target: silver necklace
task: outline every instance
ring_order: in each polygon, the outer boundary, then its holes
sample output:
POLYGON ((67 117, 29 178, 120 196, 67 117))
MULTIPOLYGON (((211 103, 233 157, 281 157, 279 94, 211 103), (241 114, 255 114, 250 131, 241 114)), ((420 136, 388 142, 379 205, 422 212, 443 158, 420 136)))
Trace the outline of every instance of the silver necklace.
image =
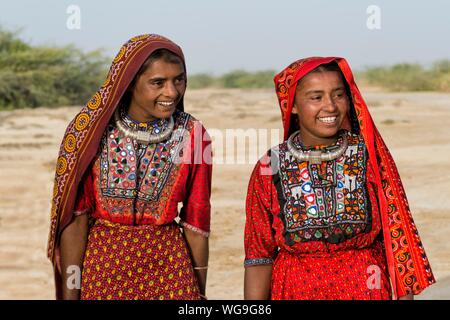
POLYGON ((306 151, 300 150, 296 148, 293 142, 294 138, 300 133, 300 131, 296 131, 289 137, 287 143, 287 147, 289 151, 294 157, 300 161, 308 161, 312 164, 320 164, 321 162, 330 161, 338 158, 343 155, 346 150, 348 146, 348 141, 345 132, 344 132, 339 136, 343 138, 342 144, 337 149, 332 151, 312 150, 306 151))
POLYGON ((119 112, 119 108, 117 108, 114 115, 115 123, 120 133, 125 136, 135 140, 139 143, 144 144, 151 144, 160 142, 168 139, 171 135, 174 128, 174 121, 172 116, 170 117, 168 127, 161 132, 157 134, 151 134, 150 132, 137 130, 125 127, 120 117, 119 112))

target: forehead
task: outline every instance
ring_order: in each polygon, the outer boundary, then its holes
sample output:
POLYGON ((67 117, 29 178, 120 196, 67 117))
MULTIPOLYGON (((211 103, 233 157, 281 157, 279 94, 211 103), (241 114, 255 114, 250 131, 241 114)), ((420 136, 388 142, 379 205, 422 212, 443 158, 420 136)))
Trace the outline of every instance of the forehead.
POLYGON ((185 72, 184 67, 181 61, 179 63, 169 62, 162 58, 153 61, 148 65, 145 71, 142 75, 148 77, 156 76, 167 77, 177 76, 185 72))
POLYGON ((297 88, 297 91, 322 90, 334 89, 338 88, 345 87, 343 78, 340 72, 336 71, 320 71, 318 72, 313 72, 309 73, 299 80, 297 88))

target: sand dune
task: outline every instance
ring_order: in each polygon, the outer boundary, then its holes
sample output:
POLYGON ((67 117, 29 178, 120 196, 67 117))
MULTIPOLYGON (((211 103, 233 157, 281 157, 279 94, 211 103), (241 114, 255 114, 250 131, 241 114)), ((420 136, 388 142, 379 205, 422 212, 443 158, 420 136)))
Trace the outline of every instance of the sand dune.
MULTIPOLYGON (((0 239, 0 299, 54 299, 54 293, 51 266, 46 257, 46 246, 54 168, 60 141, 65 128, 79 107, 63 107, 56 109, 43 108, 0 112, 0 239)), ((450 116, 450 94, 428 93, 386 93, 362 89, 363 93, 377 125, 397 162, 410 203, 413 214, 438 283, 428 289, 418 298, 437 299, 450 299, 450 293, 450 186, 450 128, 447 123, 450 116)), ((242 164, 216 164, 213 171, 212 220, 211 250, 207 292, 209 299, 241 299, 243 295, 243 230, 245 219, 244 207, 248 179, 254 164, 242 164)), ((210 90, 188 91, 186 98, 186 110, 201 120, 208 129, 223 132, 230 128, 260 128, 281 129, 280 115, 273 90, 210 90)), ((215 150, 216 156, 226 155, 227 150, 215 150)))

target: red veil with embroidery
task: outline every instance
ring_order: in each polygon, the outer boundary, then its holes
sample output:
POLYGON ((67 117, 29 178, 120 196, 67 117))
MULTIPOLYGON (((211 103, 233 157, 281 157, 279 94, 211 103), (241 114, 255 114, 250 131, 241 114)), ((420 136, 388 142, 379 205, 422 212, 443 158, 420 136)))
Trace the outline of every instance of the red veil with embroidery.
MULTIPOLYGON (((395 298, 411 293, 416 294, 435 282, 433 274, 411 214, 403 187, 395 163, 374 123, 367 107, 354 80, 350 67, 345 59, 337 57, 312 57, 299 60, 291 64, 274 78, 276 92, 281 110, 284 129, 284 142, 298 128, 295 121, 291 121, 292 111, 298 80, 320 65, 336 62, 341 70, 348 85, 351 97, 351 111, 343 125, 343 129, 349 130, 353 124, 359 128, 359 136, 365 146, 367 173, 368 178, 371 182, 372 206, 379 213, 373 220, 373 228, 378 227, 384 247, 380 265, 386 265, 391 288, 395 298)), ((257 172, 265 167, 261 160, 252 174, 247 199, 247 218, 245 242, 246 260, 256 264, 272 263, 273 259, 269 259, 274 251, 276 233, 273 228, 280 230, 286 235, 286 230, 277 214, 280 210, 271 179, 258 174, 257 172), (272 212, 273 217, 272 227, 259 216, 253 217, 256 212, 265 211, 272 212), (253 236, 254 232, 267 234, 265 236, 253 236), (276 209, 272 203, 276 203, 276 209)), ((282 272, 317 272, 319 281, 326 280, 328 270, 321 271, 299 270, 292 266, 282 272)), ((274 271, 277 278, 271 280, 283 282, 287 274, 274 271)), ((344 285, 354 279, 348 278, 338 285, 344 285)), ((285 239, 280 236, 277 240, 278 247, 285 239)), ((342 261, 321 260, 325 264, 329 262, 343 263, 342 261)), ((292 284, 292 291, 296 286, 301 288, 302 283, 292 284)), ((314 248, 308 241, 304 246, 314 248)), ((283 243, 281 247, 290 248, 283 243)), ((358 139, 354 138, 356 145, 358 139)))
MULTIPOLYGON (((99 193, 100 182, 97 183, 97 192, 84 182, 92 180, 88 174, 93 167, 99 163, 98 156, 99 148, 107 131, 114 135, 109 129, 108 125, 125 92, 141 66, 151 53, 158 49, 167 49, 180 57, 185 67, 183 52, 180 47, 166 38, 158 35, 147 34, 132 38, 122 46, 111 66, 106 80, 90 101, 81 110, 69 124, 62 141, 57 162, 51 213, 51 221, 48 245, 48 258, 53 262, 56 286, 57 298, 61 298, 61 271, 59 242, 62 230, 72 221, 76 209, 86 204, 85 198, 76 195, 83 188, 87 194, 99 193)), ((174 250, 183 250, 183 259, 185 252, 181 239, 176 228, 171 226, 178 213, 178 202, 184 202, 180 217, 188 227, 207 236, 210 228, 211 163, 202 158, 201 161, 181 161, 181 163, 170 163, 170 168, 164 172, 162 182, 155 179, 150 182, 160 189, 157 195, 141 193, 151 202, 147 207, 138 201, 137 207, 143 208, 140 225, 161 226, 161 231, 155 231, 157 236, 151 239, 159 238, 166 243, 165 231, 168 237, 175 237, 172 243, 174 250)), ((167 157, 171 157, 172 148, 183 157, 197 157, 199 152, 203 155, 207 154, 210 142, 203 138, 206 132, 202 125, 191 116, 184 112, 182 97, 174 114, 176 131, 187 133, 198 138, 187 140, 192 143, 174 149, 172 145, 156 147, 165 158, 156 168, 167 167, 167 157)), ((120 231, 101 240, 109 243, 113 239, 133 246, 132 241, 127 241, 121 231, 132 232, 123 225, 120 231)), ((101 238, 117 221, 108 221, 98 226, 92 237, 101 238)), ((129 199, 113 199, 107 204, 103 203, 102 209, 122 206, 125 209, 129 199)), ((135 242, 140 244, 148 239, 150 230, 135 231, 135 242)), ((126 226, 133 214, 128 211, 122 211, 126 226)), ((139 247, 143 257, 137 260, 145 261, 144 252, 150 254, 153 249, 148 247, 144 250, 139 247)), ((168 255, 166 263, 170 264, 176 258, 168 255)), ((170 294, 171 298, 178 293, 183 298, 183 292, 179 290, 170 294)), ((109 215, 99 208, 96 215, 109 215)), ((123 146, 132 148, 132 144, 123 140, 123 146)), ((136 291, 142 290, 142 284, 138 284, 136 291)), ((91 250, 98 253, 102 248, 95 248, 91 250)), ((146 187, 152 190, 152 184, 146 187)), ((96 262, 90 258, 91 264, 96 262)), ((160 169, 151 168, 155 171, 160 169)))

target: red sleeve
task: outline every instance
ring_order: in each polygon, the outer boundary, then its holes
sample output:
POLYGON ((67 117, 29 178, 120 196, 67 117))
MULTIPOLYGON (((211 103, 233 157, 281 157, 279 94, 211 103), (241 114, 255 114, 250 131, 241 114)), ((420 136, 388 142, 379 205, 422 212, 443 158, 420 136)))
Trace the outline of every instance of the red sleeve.
POLYGON ((186 197, 183 202, 183 206, 180 213, 181 225, 208 237, 210 230, 210 223, 211 207, 210 203, 212 172, 212 163, 211 140, 205 129, 200 122, 196 121, 194 127, 191 137, 191 162, 189 165, 189 176, 186 187, 186 197), (197 136, 197 132, 202 134, 197 136))
POLYGON ((89 168, 81 181, 78 188, 77 196, 75 204, 74 213, 75 217, 93 212, 95 205, 93 185, 93 179, 92 174, 89 168))
POLYGON ((246 217, 244 245, 245 249, 245 267, 256 265, 271 264, 275 260, 277 246, 275 239, 275 232, 272 226, 272 192, 274 189, 272 180, 272 176, 268 170, 270 170, 270 166, 262 165, 260 160, 256 165, 252 173, 249 184, 246 202, 246 217))

